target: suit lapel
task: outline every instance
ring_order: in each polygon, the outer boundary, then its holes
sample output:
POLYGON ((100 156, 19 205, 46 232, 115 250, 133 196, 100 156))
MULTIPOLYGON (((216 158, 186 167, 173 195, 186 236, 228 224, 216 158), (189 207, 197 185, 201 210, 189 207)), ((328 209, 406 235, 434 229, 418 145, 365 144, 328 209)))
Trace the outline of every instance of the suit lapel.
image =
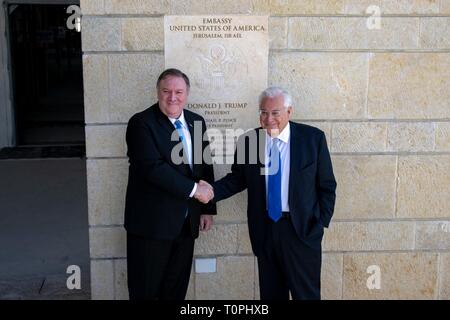
POLYGON ((159 124, 171 135, 172 135, 175 128, 170 121, 167 116, 162 113, 159 107, 159 104, 156 104, 155 107, 156 118, 159 124))
POLYGON ((262 195, 261 200, 263 203, 264 208, 266 208, 266 184, 265 167, 264 158, 265 160, 266 146, 266 133, 264 129, 260 128, 257 130, 258 152, 258 166, 257 164, 258 172, 258 177, 259 175, 258 182, 257 182, 260 187, 260 192, 258 193, 262 195))
MULTIPOLYGON (((190 113, 185 111, 184 113, 184 117, 187 124, 190 135, 191 142, 192 162, 192 171, 195 177, 196 166, 195 163, 196 163, 195 154, 195 149, 194 140, 195 142, 194 133, 194 121, 190 113)), ((203 153, 202 151, 202 155, 203 157, 203 153)))
POLYGON ((291 206, 291 200, 295 196, 293 195, 294 185, 296 182, 297 177, 296 173, 301 166, 301 160, 302 146, 303 146, 302 142, 302 138, 295 123, 290 122, 290 135, 291 133, 290 142, 290 165, 289 188, 289 193, 288 200, 290 208, 291 206))
POLYGON ((291 122, 289 122, 291 129, 291 133, 289 150, 290 154, 289 171, 289 194, 288 199, 289 207, 292 208, 291 202, 291 198, 292 200, 294 196, 293 192, 294 190, 294 186, 296 176, 295 171, 298 164, 300 160, 300 148, 298 148, 298 140, 300 139, 299 135, 297 131, 297 127, 291 122))
POLYGON ((191 143, 193 149, 194 143, 194 121, 192 117, 191 118, 191 114, 185 111, 184 113, 184 117, 186 121, 191 138, 191 143))

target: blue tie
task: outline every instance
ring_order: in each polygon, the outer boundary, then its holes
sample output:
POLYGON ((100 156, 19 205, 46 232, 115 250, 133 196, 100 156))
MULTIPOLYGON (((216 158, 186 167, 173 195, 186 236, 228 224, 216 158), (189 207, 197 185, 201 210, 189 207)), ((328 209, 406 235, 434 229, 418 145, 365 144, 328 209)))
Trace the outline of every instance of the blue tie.
MULTIPOLYGON (((175 126, 181 141, 183 145, 183 156, 185 156, 186 162, 188 158, 187 153, 188 152, 186 140, 183 131, 182 127, 183 128, 182 124, 180 120, 176 120, 175 122, 175 126)), ((187 217, 188 213, 188 209, 186 209, 185 218, 187 217)), ((191 166, 190 163, 189 165, 191 166)), ((192 170, 192 167, 191 168, 192 170)))
POLYGON ((277 145, 278 139, 273 139, 273 140, 269 155, 269 173, 271 173, 268 178, 268 209, 269 217, 276 222, 279 220, 282 214, 281 193, 281 157, 280 152, 277 145), (277 164, 273 162, 278 161, 277 164), (273 169, 272 166, 276 166, 273 169), (276 172, 272 171, 276 170, 276 172))
POLYGON ((188 155, 188 151, 187 144, 183 131, 183 127, 181 122, 180 120, 176 120, 175 122, 175 126, 181 141, 183 145, 183 154, 185 158, 185 159, 188 163, 191 166, 188 160, 189 159, 188 155))

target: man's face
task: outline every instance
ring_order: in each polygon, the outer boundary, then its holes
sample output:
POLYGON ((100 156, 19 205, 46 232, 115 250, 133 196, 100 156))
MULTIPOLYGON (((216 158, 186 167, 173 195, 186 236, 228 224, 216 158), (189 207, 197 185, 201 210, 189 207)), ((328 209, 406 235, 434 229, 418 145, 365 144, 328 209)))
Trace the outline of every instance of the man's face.
POLYGON ((183 78, 174 76, 168 76, 161 80, 157 89, 157 94, 158 98, 159 106, 162 112, 167 116, 171 118, 178 118, 180 115, 186 103, 188 95, 188 91, 187 86, 183 78))
POLYGON ((281 95, 274 97, 265 97, 262 101, 260 107, 260 123, 262 127, 267 130, 268 134, 274 137, 278 135, 285 128, 289 121, 292 111, 292 107, 290 106, 287 108, 284 107, 284 97, 281 95))

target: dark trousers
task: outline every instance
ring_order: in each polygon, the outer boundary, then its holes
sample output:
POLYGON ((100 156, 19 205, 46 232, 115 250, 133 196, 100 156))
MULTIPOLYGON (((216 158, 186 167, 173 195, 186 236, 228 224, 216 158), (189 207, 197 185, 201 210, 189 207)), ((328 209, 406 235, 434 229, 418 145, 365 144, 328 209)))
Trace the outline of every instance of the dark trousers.
POLYGON ((320 300, 321 249, 312 248, 303 241, 299 239, 292 224, 290 219, 282 218, 277 223, 271 222, 270 224, 264 252, 258 256, 258 261, 260 292, 260 298, 263 300, 289 300, 289 291, 294 300, 320 300))
POLYGON ((129 296, 130 300, 145 299, 174 300, 184 300, 187 292, 191 270, 194 246, 194 240, 191 235, 189 223, 189 218, 187 218, 180 234, 175 240, 169 241, 147 239, 142 237, 127 233, 127 264, 129 296))

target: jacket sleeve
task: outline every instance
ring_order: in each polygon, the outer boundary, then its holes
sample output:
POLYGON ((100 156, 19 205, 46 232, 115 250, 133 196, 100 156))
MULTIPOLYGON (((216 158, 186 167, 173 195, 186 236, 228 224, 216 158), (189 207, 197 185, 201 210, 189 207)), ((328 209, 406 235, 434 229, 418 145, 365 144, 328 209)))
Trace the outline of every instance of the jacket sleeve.
POLYGON ((318 159, 318 163, 316 181, 320 212, 320 220, 324 227, 328 227, 332 217, 334 210, 336 196, 335 192, 337 184, 333 172, 332 164, 324 133, 322 132, 319 140, 318 159))
POLYGON ((129 158, 130 166, 134 168, 145 180, 174 195, 182 199, 188 199, 191 192, 194 186, 195 182, 180 173, 163 158, 158 149, 155 142, 155 138, 150 130, 144 122, 139 117, 133 116, 128 123, 126 134, 126 140, 128 149, 127 154, 129 158))
MULTIPOLYGON (((213 186, 214 188, 214 197, 213 201, 216 202, 226 199, 246 189, 247 187, 247 182, 245 174, 245 163, 238 163, 238 156, 237 151, 243 149, 237 147, 234 154, 234 158, 233 163, 231 168, 231 172, 221 179, 215 182, 213 186)), ((238 141, 238 144, 243 143, 248 143, 245 138, 241 136, 238 141)), ((249 150, 246 147, 245 150, 249 150)))

